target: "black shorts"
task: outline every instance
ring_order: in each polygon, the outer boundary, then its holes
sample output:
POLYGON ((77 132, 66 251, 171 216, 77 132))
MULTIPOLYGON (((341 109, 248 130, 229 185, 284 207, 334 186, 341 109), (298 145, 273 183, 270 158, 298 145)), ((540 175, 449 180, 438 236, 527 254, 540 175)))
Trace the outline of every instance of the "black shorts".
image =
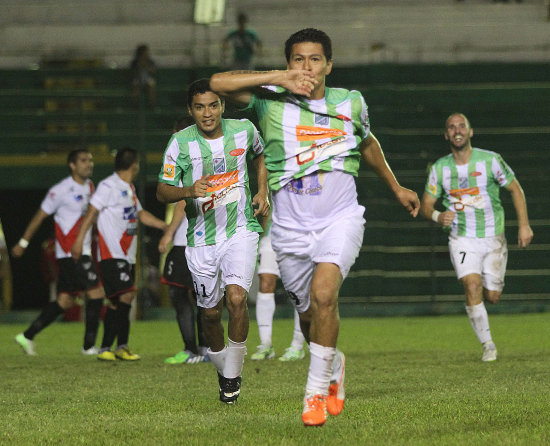
POLYGON ((129 264, 126 260, 120 259, 109 259, 105 260, 102 260, 99 265, 105 291, 107 298, 113 298, 117 296, 128 292, 135 291, 134 278, 134 265, 129 264))
POLYGON ((96 288, 102 285, 91 257, 92 256, 82 256, 77 263, 71 258, 65 258, 57 259, 59 270, 57 289, 59 293, 75 294, 96 288))
POLYGON ((184 288, 193 288, 193 283, 190 271, 189 271, 186 259, 185 252, 186 246, 174 246, 167 255, 164 267, 163 276, 161 279, 161 283, 184 288))

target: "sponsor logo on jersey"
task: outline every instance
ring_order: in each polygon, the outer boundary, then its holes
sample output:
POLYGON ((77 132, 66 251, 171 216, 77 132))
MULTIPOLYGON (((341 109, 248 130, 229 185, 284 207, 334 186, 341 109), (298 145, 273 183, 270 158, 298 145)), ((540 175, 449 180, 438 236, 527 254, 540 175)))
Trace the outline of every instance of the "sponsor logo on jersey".
POLYGON ((436 195, 437 191, 437 187, 435 185, 431 184, 428 185, 428 190, 432 195, 436 195))
POLYGON ((321 156, 325 158, 338 155, 348 151, 348 148, 345 142, 346 140, 345 136, 340 136, 319 144, 314 143, 312 145, 296 155, 297 164, 302 165, 312 161, 321 156))
POLYGON ((463 211, 466 206, 472 207, 476 209, 484 209, 485 201, 483 195, 480 195, 478 187, 469 187, 471 188, 454 189, 450 190, 450 203, 454 208, 457 212, 463 211))
POLYGON ((329 117, 325 115, 315 114, 314 117, 314 121, 316 125, 322 125, 324 126, 329 125, 329 117))
POLYGON ((481 172, 475 171, 473 172, 472 173, 471 171, 470 176, 475 177, 481 176, 482 174, 481 172))
POLYGON ((352 119, 344 115, 340 114, 341 115, 337 115, 336 118, 340 119, 346 122, 350 122, 351 120, 352 119))
POLYGON ((296 128, 296 136, 298 141, 315 141, 320 139, 331 138, 345 135, 348 134, 344 131, 339 129, 326 128, 310 126, 298 125, 296 128))
POLYGON ((214 158, 213 161, 214 167, 214 171, 217 175, 218 174, 225 172, 226 168, 225 165, 225 159, 223 158, 214 158))
POLYGON ((122 190, 121 193, 122 197, 127 197, 128 195, 128 191, 126 190, 122 190))
POLYGON ((320 195, 322 192, 322 173, 317 174, 311 174, 297 179, 293 179, 284 186, 285 190, 291 193, 298 195, 320 195))
POLYGON ((168 179, 174 179, 175 177, 175 165, 171 164, 165 164, 164 167, 164 177, 168 179))
POLYGON ((239 149, 235 149, 229 152, 230 155, 236 157, 241 155, 245 153, 245 149, 241 149, 243 148, 239 149))
POLYGON ((79 202, 79 201, 83 200, 83 195, 79 194, 81 195, 75 195, 74 197, 75 201, 79 202))
POLYGON ((216 192, 237 182, 238 180, 238 170, 233 171, 221 174, 213 175, 206 179, 213 185, 207 188, 207 193, 212 192, 216 192))
POLYGON ((136 210, 137 210, 135 206, 132 206, 128 207, 124 207, 123 212, 123 219, 126 220, 135 220, 137 219, 136 210))

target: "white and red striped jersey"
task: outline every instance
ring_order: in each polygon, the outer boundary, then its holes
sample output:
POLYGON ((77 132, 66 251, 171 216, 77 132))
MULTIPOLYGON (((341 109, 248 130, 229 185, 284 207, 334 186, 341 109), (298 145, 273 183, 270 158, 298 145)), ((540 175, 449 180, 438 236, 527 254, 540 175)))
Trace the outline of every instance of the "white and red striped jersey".
POLYGON ((113 258, 125 260, 134 265, 136 260, 138 219, 138 214, 142 209, 140 202, 137 198, 135 189, 133 185, 122 180, 118 174, 114 173, 100 182, 96 191, 90 200, 90 204, 96 208, 99 212, 97 224, 99 235, 98 251, 100 261, 113 258))
MULTIPOLYGON (((41 209, 49 215, 54 214, 55 231, 56 239, 56 258, 67 258, 71 257, 71 249, 78 234, 83 217, 86 212, 90 198, 94 190, 94 186, 91 180, 86 180, 84 184, 79 184, 70 176, 52 186, 41 204, 41 209)), ((91 227, 86 234, 83 242, 82 255, 91 255, 91 227)))

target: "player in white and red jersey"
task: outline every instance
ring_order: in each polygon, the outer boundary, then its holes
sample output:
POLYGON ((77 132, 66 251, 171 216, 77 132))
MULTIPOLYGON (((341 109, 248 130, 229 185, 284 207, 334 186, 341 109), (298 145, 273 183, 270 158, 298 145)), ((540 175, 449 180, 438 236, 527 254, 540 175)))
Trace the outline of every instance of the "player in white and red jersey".
POLYGON ((138 220, 145 225, 165 230, 166 224, 142 208, 132 183, 139 171, 138 151, 131 148, 123 148, 117 152, 115 159, 115 172, 99 183, 97 190, 92 197, 77 237, 72 249, 73 258, 79 258, 83 251, 83 243, 88 229, 96 218, 99 235, 99 250, 100 268, 107 297, 112 301, 105 316, 103 341, 97 357, 101 360, 140 360, 139 355, 133 353, 128 346, 128 341, 130 325, 129 316, 132 301, 137 293, 134 284, 134 267, 136 259, 138 220), (111 347, 116 337, 117 349, 112 353, 111 347))
POLYGON ((86 292, 88 298, 86 304, 86 329, 82 354, 97 354, 95 343, 103 299, 105 294, 91 257, 91 228, 85 233, 82 258, 76 263, 72 260, 71 249, 80 228, 83 216, 86 211, 94 186, 90 179, 93 171, 92 155, 86 150, 80 149, 69 153, 67 161, 72 174, 50 188, 40 207, 31 220, 19 242, 12 249, 12 255, 17 258, 22 256, 31 239, 47 216, 54 215, 56 242, 56 257, 59 268, 59 276, 57 290, 57 300, 48 304, 26 331, 16 336, 16 341, 27 354, 35 355, 33 339, 42 330, 50 324, 61 314, 74 305, 74 297, 82 292, 86 292))

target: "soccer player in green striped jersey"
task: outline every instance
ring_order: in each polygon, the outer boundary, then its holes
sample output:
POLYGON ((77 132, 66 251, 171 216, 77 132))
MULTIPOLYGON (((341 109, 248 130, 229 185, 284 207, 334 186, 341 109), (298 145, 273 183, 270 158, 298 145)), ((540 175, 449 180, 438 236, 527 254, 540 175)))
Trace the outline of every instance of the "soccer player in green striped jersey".
POLYGON ((363 207, 358 204, 355 179, 362 158, 393 192, 397 200, 415 217, 420 205, 416 193, 400 185, 386 161, 379 142, 370 130, 367 107, 360 92, 326 87, 325 80, 332 70, 332 47, 330 37, 322 31, 308 27, 295 33, 285 42, 286 70, 262 72, 228 72, 215 74, 210 81, 213 90, 237 103, 255 109, 266 142, 265 155, 273 201, 272 245, 276 254, 283 284, 300 316, 302 331, 309 345, 310 363, 301 422, 306 426, 318 426, 325 423, 328 414, 340 415, 344 404, 345 357, 336 347, 339 329, 338 296, 341 285, 358 255, 362 244, 364 228, 363 207))
POLYGON ((208 355, 218 372, 219 395, 221 402, 233 404, 239 396, 249 323, 246 297, 252 281, 256 260, 259 234, 262 230, 256 218, 259 214, 267 216, 269 209, 267 178, 263 153, 263 143, 254 125, 248 120, 227 120, 222 118, 225 103, 210 89, 208 78, 191 83, 188 90, 188 111, 196 123, 174 134, 170 140, 165 152, 157 190, 157 198, 164 203, 185 200, 188 222, 186 255, 203 321, 203 330, 209 346, 208 355), (253 198, 249 189, 247 157, 252 157, 258 179, 258 192, 253 198), (224 293, 229 314, 228 333, 229 346, 225 346, 224 331, 221 321, 224 293))
POLYGON ((496 152, 471 147, 473 130, 467 117, 461 113, 453 113, 446 120, 444 137, 449 143, 451 153, 437 160, 431 168, 422 201, 421 212, 425 218, 431 219, 449 230, 449 247, 451 259, 458 278, 464 286, 466 298, 466 310, 475 333, 483 347, 482 360, 486 362, 497 360, 497 351, 491 335, 487 313, 483 300, 493 303, 498 302, 503 290, 507 258, 507 245, 504 233, 504 212, 499 195, 500 188, 504 187, 510 192, 518 220, 518 247, 526 248, 534 236, 529 221, 524 193, 513 171, 496 152), (440 197, 445 211, 434 210, 434 206, 440 197))

